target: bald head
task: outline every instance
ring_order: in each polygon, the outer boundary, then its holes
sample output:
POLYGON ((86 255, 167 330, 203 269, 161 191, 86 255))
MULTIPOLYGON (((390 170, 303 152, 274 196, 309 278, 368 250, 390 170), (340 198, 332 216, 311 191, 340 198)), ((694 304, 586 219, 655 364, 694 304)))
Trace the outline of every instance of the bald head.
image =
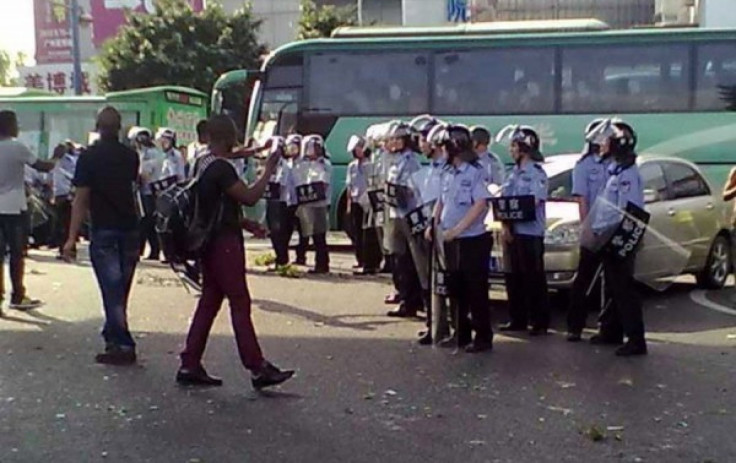
POLYGON ((98 112, 96 122, 96 128, 101 137, 109 138, 110 137, 118 137, 122 124, 122 119, 120 114, 113 106, 106 106, 98 112))

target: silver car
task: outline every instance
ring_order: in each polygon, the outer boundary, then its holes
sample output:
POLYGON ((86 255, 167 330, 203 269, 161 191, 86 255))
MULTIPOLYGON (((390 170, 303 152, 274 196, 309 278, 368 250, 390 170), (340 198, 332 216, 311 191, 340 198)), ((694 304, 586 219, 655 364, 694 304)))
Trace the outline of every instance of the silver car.
MULTIPOLYGON (((651 214, 650 227, 681 246, 689 253, 681 273, 695 274, 699 286, 717 290, 724 286, 731 270, 731 207, 720 197, 720 191, 713 188, 694 164, 679 158, 639 155, 638 164, 645 189, 644 193, 647 211, 651 214)), ((576 276, 579 257, 580 223, 578 204, 572 196, 572 172, 580 154, 550 156, 543 166, 549 178, 549 199, 546 204, 547 228, 545 239, 545 265, 549 287, 563 293, 570 289, 576 276)), ((495 239, 491 262, 491 277, 494 282, 501 282, 505 266, 499 239, 495 239)), ((489 217, 488 226, 496 235, 501 226, 489 217)), ((660 277, 675 276, 670 273, 675 270, 663 268, 660 277)))

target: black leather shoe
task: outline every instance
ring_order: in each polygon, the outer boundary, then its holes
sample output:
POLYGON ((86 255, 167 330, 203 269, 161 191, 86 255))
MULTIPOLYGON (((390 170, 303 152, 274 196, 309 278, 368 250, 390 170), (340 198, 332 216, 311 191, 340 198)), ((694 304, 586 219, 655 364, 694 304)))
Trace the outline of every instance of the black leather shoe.
POLYGON ((388 295, 384 298, 384 303, 387 304, 396 304, 402 302, 400 297, 397 293, 393 293, 388 295))
POLYGON ((301 266, 306 266, 306 259, 297 259, 292 262, 292 265, 301 266))
POLYGON ((360 269, 362 270, 357 270, 353 272, 353 275, 359 276, 363 276, 376 275, 377 271, 374 269, 360 269))
POLYGON ((548 330, 547 328, 537 327, 533 327, 533 328, 529 330, 529 335, 535 337, 544 336, 548 335, 548 330))
POLYGON ((127 366, 135 364, 138 359, 134 350, 115 348, 109 348, 103 353, 97 354, 95 358, 96 363, 108 365, 123 366, 127 366))
POLYGON ((582 341, 582 336, 580 332, 568 332, 566 338, 567 342, 572 342, 574 343, 582 341))
POLYGON ((629 341, 615 351, 615 355, 620 357, 639 356, 647 355, 648 351, 647 346, 645 342, 633 342, 629 341))
POLYGON ((177 383, 184 386, 201 386, 205 387, 214 386, 223 386, 223 381, 219 378, 210 376, 202 366, 201 368, 190 370, 191 369, 180 368, 177 373, 176 378, 177 383))
POLYGON ((475 341, 465 347, 465 353, 477 353, 488 352, 492 350, 493 346, 492 342, 485 341, 481 342, 475 341))
POLYGON ((621 338, 608 336, 600 334, 596 334, 590 338, 590 343, 593 345, 619 345, 623 344, 623 339, 621 338))
POLYGON ((309 269, 307 273, 310 274, 328 274, 330 273, 329 268, 316 268, 314 269, 309 269))
POLYGON ((432 337, 430 333, 425 333, 417 341, 419 345, 426 346, 432 345, 433 341, 432 337))
POLYGON ((268 362, 265 362, 264 366, 257 371, 253 371, 252 384, 253 388, 257 390, 278 385, 293 377, 295 370, 281 370, 275 366, 268 362))
POLYGON ((527 331, 527 327, 519 324, 509 323, 499 326, 499 331, 504 332, 523 332, 527 331))

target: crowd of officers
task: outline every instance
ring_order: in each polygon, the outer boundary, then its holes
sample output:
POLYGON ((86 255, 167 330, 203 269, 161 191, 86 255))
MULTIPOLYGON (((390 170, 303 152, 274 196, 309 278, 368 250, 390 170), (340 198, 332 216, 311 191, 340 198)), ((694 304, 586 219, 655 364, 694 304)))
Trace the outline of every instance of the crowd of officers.
MULTIPOLYGON (((397 121, 371 126, 364 135, 352 135, 346 148, 354 158, 346 170, 348 228, 356 246, 357 274, 376 274, 383 260, 392 275, 396 293, 386 300, 400 303, 388 316, 410 318, 426 312, 426 330, 420 332, 419 344, 456 347, 472 353, 492 350, 493 340, 489 294, 489 270, 493 237, 485 222, 492 204, 495 208, 498 202, 526 204, 516 220, 503 220, 500 236, 507 267, 505 274, 511 321, 499 329, 508 332, 526 331, 534 337, 548 334, 550 319, 544 259, 545 211, 548 189, 538 133, 530 126, 510 126, 500 131, 496 140, 507 143, 514 165, 508 172, 498 156, 489 150, 494 138, 486 127, 445 123, 425 114, 408 123, 397 121)), ((300 248, 305 236, 313 236, 317 253, 315 273, 330 271, 325 239, 330 201, 331 166, 321 136, 292 136, 271 141, 271 149, 280 150, 283 158, 269 185, 267 218, 278 266, 288 264, 288 243, 295 225, 300 227, 300 248)), ((596 120, 586 128, 586 148, 574 171, 573 194, 579 198, 582 227, 591 227, 595 235, 607 236, 604 231, 621 222, 629 201, 643 209, 643 189, 635 161, 636 134, 631 126, 621 120, 596 120), (602 195, 612 207, 591 212, 596 199, 602 195)), ((574 287, 568 326, 568 341, 580 341, 590 303, 597 298, 589 289, 602 274, 607 275, 609 301, 602 313, 599 333, 590 339, 593 344, 621 344, 617 356, 646 354, 640 301, 633 284, 633 256, 623 262, 614 258, 604 245, 593 249, 581 249, 580 271, 574 287)))

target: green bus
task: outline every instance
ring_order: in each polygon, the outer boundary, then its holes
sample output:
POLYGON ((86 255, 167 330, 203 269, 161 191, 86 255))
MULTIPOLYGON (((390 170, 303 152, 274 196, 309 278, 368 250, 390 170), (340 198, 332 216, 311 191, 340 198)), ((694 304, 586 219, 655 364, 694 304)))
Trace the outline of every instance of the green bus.
POLYGON ((94 130, 95 117, 98 110, 108 104, 115 106, 123 115, 123 126, 125 130, 133 125, 144 126, 155 130, 161 127, 171 127, 177 131, 180 144, 188 143, 196 139, 195 127, 197 122, 208 115, 208 98, 206 94, 193 89, 178 87, 156 87, 110 93, 104 96, 67 97, 42 95, 38 96, 0 97, 0 110, 12 110, 17 113, 21 127, 21 139, 43 158, 49 157, 54 146, 67 139, 83 144, 87 142, 89 133, 94 130))
MULTIPOLYGON (((538 128, 545 154, 575 153, 581 150, 583 128, 593 117, 620 116, 631 122, 639 133, 639 152, 680 156, 699 164, 712 181, 721 184, 736 161, 736 29, 654 28, 611 31, 605 23, 593 20, 477 24, 451 27, 340 29, 330 38, 289 43, 272 53, 257 74, 251 98, 246 134, 255 138, 292 133, 318 133, 324 136, 334 164, 333 226, 341 226, 345 209, 344 173, 350 158, 345 149, 350 134, 363 133, 369 125, 392 119, 408 119, 426 112, 445 120, 469 124, 482 124, 495 131, 508 124, 522 123, 538 128)), ((506 151, 497 146, 494 150, 508 159, 506 151)))

